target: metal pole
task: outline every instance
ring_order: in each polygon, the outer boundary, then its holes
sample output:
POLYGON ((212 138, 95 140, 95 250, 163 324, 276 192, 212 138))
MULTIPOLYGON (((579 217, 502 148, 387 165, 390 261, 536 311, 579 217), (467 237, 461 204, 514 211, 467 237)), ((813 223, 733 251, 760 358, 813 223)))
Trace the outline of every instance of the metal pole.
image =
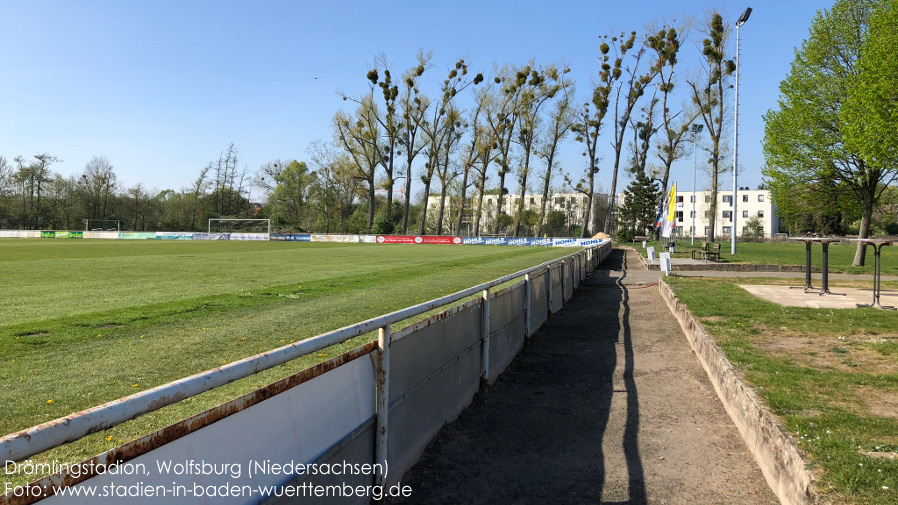
POLYGON ((739 60, 740 28, 748 19, 752 11, 749 6, 742 14, 736 22, 737 32, 736 60, 735 77, 735 99, 734 122, 734 153, 733 176, 733 198, 731 248, 731 254, 735 256, 737 248, 736 244, 737 222, 737 198, 738 142, 738 103, 739 93, 738 89, 739 83, 739 60))
POLYGON ((488 288, 483 290, 482 295, 483 302, 482 305, 482 318, 481 341, 481 354, 482 358, 481 369, 481 382, 485 384, 489 381, 489 345, 490 323, 490 291, 488 288))
POLYGON ((531 276, 529 273, 525 275, 525 336, 528 342, 531 336, 531 316, 532 312, 531 305, 531 291, 532 287, 531 280, 531 276))
MULTIPOLYGON (((379 329, 378 343, 376 381, 376 419, 377 423, 375 453, 375 463, 383 463, 386 469, 388 454, 388 429, 389 407, 389 380, 390 360, 389 356, 390 340, 390 324, 379 329)), ((378 473, 375 477, 377 485, 384 485, 385 475, 378 473)))
POLYGON ((566 283, 565 266, 565 262, 563 259, 561 262, 561 300, 562 306, 564 305, 566 292, 566 283))
POLYGON ((694 245, 695 241, 695 229, 696 207, 696 177, 697 155, 697 148, 696 139, 698 132, 697 128, 693 128, 693 137, 694 157, 693 176, 692 207, 692 217, 691 240, 691 245, 694 245))

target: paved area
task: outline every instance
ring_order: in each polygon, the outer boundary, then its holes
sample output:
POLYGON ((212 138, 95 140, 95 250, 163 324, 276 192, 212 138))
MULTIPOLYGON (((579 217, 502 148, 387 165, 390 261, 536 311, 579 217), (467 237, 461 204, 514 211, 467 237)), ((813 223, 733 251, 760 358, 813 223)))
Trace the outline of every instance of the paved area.
POLYGON ((778 504, 735 427, 729 419, 683 335, 654 286, 660 273, 645 270, 634 251, 615 250, 604 266, 584 283, 561 313, 552 317, 488 391, 481 393, 456 421, 444 427, 426 450, 421 460, 402 480, 413 488, 413 496, 390 503, 455 504, 537 504, 554 503, 627 504, 778 504))
MULTIPOLYGON (((789 286, 773 285, 739 285, 750 293, 763 299, 786 306, 818 308, 856 308, 857 304, 870 304, 873 300, 873 289, 846 288, 842 287, 830 287, 831 294, 821 295, 819 291, 810 291, 805 293, 803 289, 795 289, 789 286)), ((898 291, 890 290, 882 290, 880 297, 880 305, 898 305, 898 291)))

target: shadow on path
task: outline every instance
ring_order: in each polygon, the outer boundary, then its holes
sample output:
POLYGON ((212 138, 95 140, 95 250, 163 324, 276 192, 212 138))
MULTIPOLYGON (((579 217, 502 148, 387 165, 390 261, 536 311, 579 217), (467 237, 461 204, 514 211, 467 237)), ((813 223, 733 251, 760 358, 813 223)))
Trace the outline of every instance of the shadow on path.
MULTIPOLYGON (((599 269, 584 281, 561 313, 553 315, 489 390, 479 395, 457 420, 444 427, 427 448, 420 461, 404 476, 402 484, 412 486, 413 496, 388 502, 407 504, 527 504, 560 503, 643 504, 654 503, 777 503, 734 496, 734 501, 719 498, 719 493, 728 489, 712 479, 708 489, 683 491, 682 498, 671 498, 678 490, 696 485, 695 481, 726 470, 709 450, 683 455, 684 461, 710 459, 707 468, 677 461, 674 453, 659 457, 663 450, 696 440, 696 425, 690 417, 685 437, 668 427, 681 425, 680 415, 668 412, 693 408, 689 401, 716 404, 708 432, 719 431, 718 424, 730 422, 707 383, 701 386, 696 400, 676 397, 676 393, 697 385, 702 373, 669 314, 665 320, 658 312, 657 292, 649 287, 659 278, 657 272, 646 272, 633 251, 615 250, 599 269), (657 333, 664 342, 677 338, 675 355, 657 354, 653 340, 657 333), (693 361, 688 372, 670 377, 668 360, 693 361), (663 382, 658 387, 646 380, 663 382)), ((734 427, 728 425, 730 440, 718 443, 724 452, 747 452, 734 427)), ((761 483, 757 489, 766 489, 762 476, 734 468, 761 483)), ((756 498, 759 492, 753 488, 748 496, 756 498)), ((708 415, 700 407, 696 415, 708 415)), ((747 469, 754 464, 748 457, 747 469)))

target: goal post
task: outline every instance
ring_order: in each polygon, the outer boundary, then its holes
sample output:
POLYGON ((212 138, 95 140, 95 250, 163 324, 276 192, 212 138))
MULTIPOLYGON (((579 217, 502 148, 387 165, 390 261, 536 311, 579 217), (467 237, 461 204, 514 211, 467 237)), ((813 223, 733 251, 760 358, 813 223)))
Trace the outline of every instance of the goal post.
POLYGON ((209 239, 238 240, 270 240, 271 226, 270 219, 248 219, 226 218, 210 218, 208 221, 208 233, 209 239))

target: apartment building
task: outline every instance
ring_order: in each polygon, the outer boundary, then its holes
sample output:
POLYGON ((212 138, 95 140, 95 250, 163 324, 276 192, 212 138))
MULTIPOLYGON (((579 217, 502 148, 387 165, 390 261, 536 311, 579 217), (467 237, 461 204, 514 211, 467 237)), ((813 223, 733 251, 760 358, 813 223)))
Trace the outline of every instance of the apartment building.
MULTIPOLYGON (((586 209, 588 202, 588 196, 581 193, 550 193, 545 212, 560 211, 565 215, 568 226, 575 227, 581 227, 586 217, 586 209)), ((498 195, 484 195, 481 213, 481 225, 491 229, 492 225, 498 214, 498 195)), ((503 197, 503 213, 514 216, 521 201, 521 194, 508 194, 503 197)), ((457 215, 457 200, 447 196, 446 205, 444 227, 454 226, 457 215)), ((543 200, 542 194, 524 194, 524 210, 530 210, 539 213, 543 200)), ((476 196, 469 196, 466 206, 466 210, 461 233, 469 233, 465 225, 473 222, 473 208, 476 204, 476 196)), ((439 209, 439 195, 430 195, 428 199, 428 216, 436 216, 439 209)), ((601 197, 607 199, 607 195, 602 195, 595 193, 594 202, 601 197)))
MULTIPOLYGON (((736 213, 733 212, 733 190, 717 192, 717 217, 715 225, 715 237, 730 236, 734 228, 740 237, 746 233, 745 225, 751 218, 756 217, 760 220, 762 236, 773 237, 780 232, 780 221, 776 213, 777 209, 771 200, 769 190, 744 188, 737 191, 736 213)), ((677 192, 675 230, 678 236, 689 237, 692 224, 693 210, 695 214, 695 236, 700 237, 708 237, 710 230, 711 191, 695 191, 695 201, 691 191, 677 192)))

